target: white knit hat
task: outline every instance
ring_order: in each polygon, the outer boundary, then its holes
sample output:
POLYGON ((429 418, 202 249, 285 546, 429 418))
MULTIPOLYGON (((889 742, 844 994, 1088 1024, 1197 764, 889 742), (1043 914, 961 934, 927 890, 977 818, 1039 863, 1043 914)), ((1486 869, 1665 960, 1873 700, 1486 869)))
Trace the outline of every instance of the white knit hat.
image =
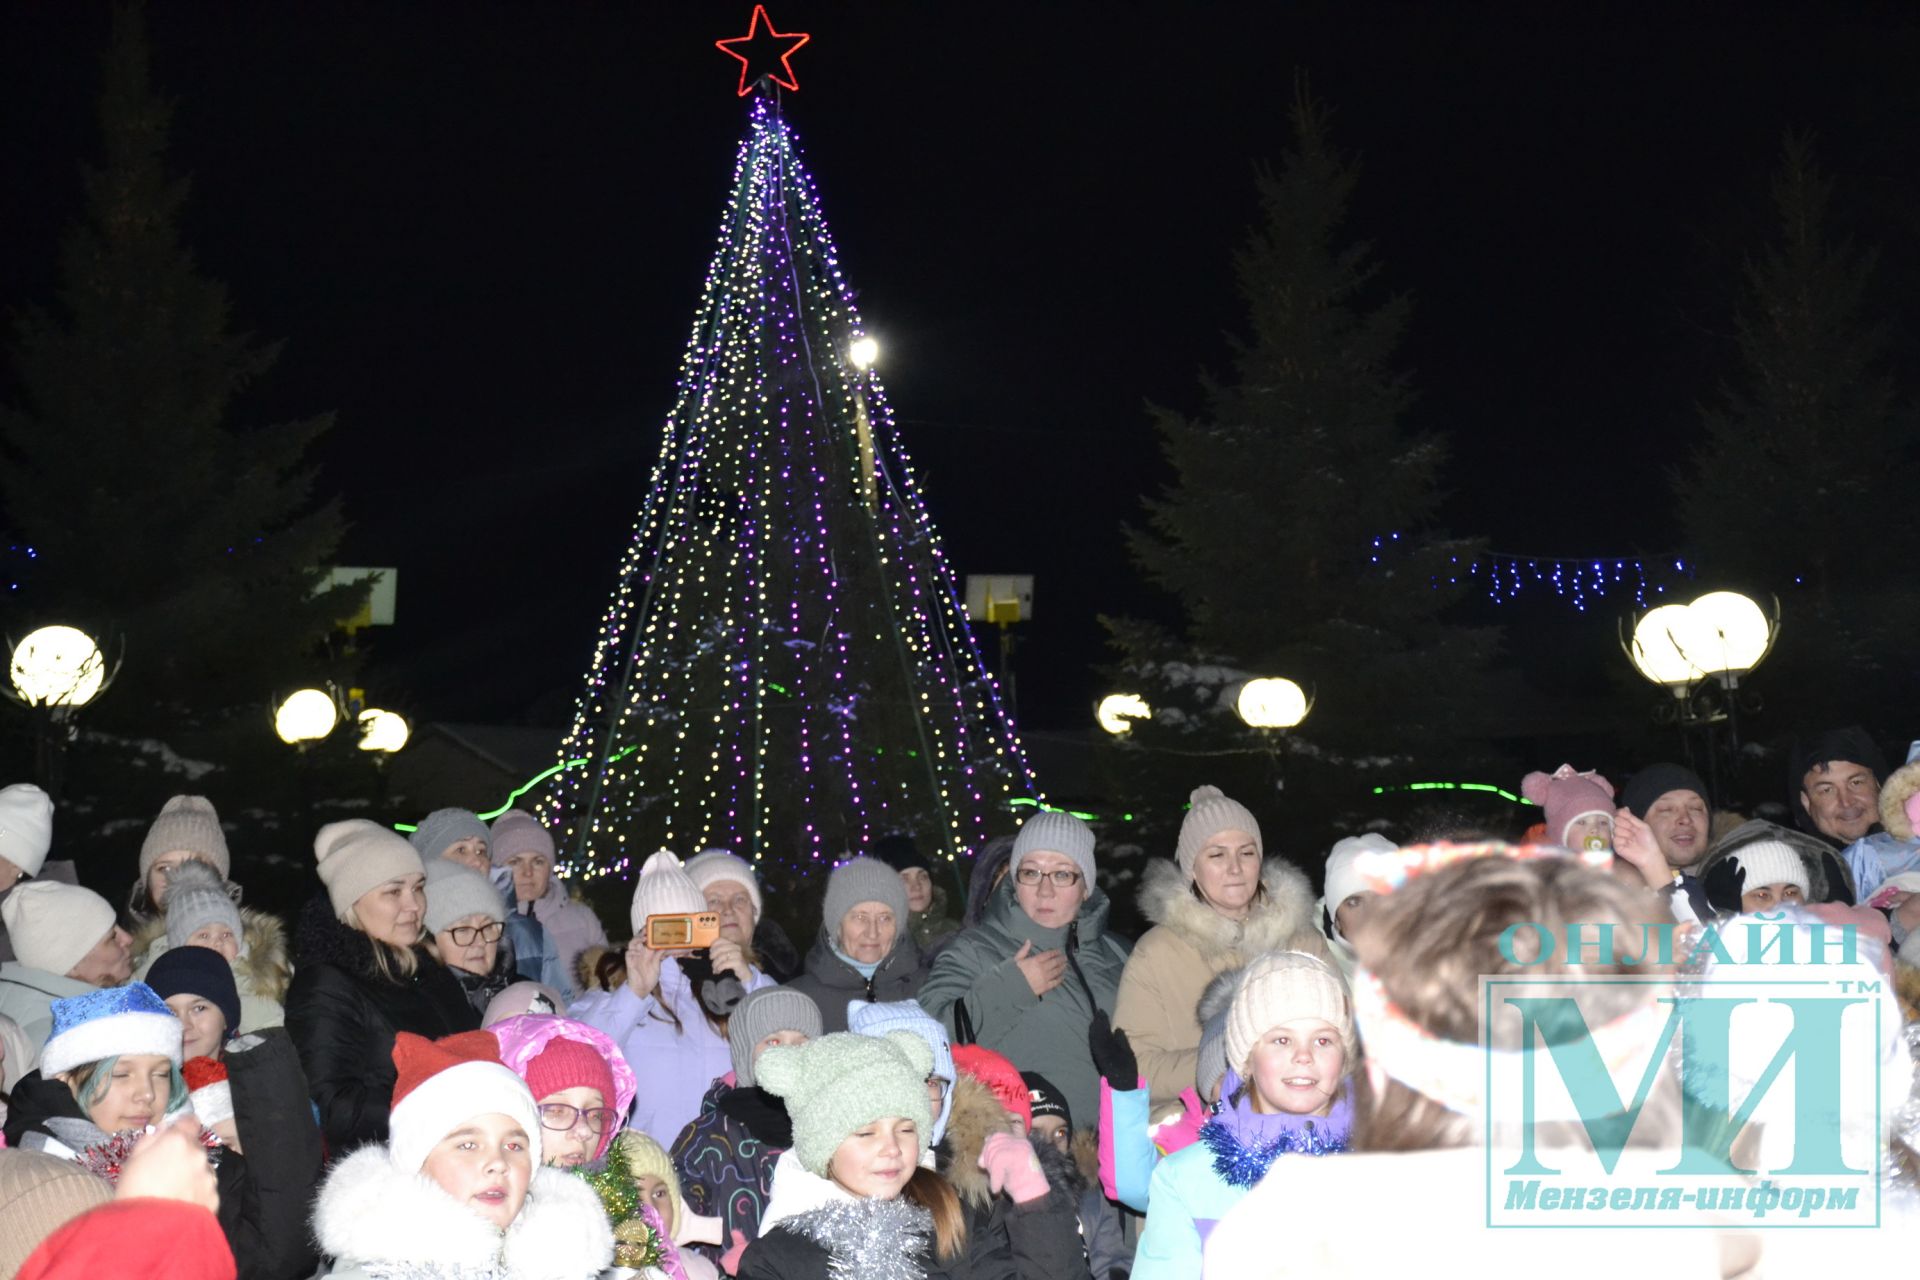
POLYGON ((320 878, 326 887, 337 917, 345 921, 351 907, 360 897, 385 882, 410 875, 424 875, 424 867, 417 850, 395 831, 367 819, 352 819, 325 825, 316 836, 314 844, 320 878))
POLYGON ((1779 884, 1795 884, 1805 896, 1810 896, 1812 891, 1805 862, 1798 852, 1784 842, 1773 839, 1763 839, 1737 849, 1729 855, 1740 864, 1744 877, 1742 889, 1743 894, 1762 887, 1779 884))
POLYGON ((45 1079, 111 1057, 134 1054, 166 1055, 177 1068, 182 1062, 184 1028, 179 1019, 152 989, 142 982, 133 982, 123 986, 96 990, 83 995, 53 1001, 50 1007, 52 1021, 49 1037, 41 1052, 40 1070, 45 1079))
POLYGON ((46 792, 34 784, 20 783, 0 789, 0 857, 11 863, 27 876, 37 876, 42 870, 51 844, 53 804, 46 792))
POLYGON ((19 964, 55 975, 67 975, 117 925, 114 909, 103 897, 86 888, 53 881, 36 880, 18 885, 0 904, 0 913, 19 964))
POLYGON ((643 865, 635 885, 631 906, 631 924, 636 937, 642 933, 648 916, 706 912, 707 908, 703 894, 684 869, 678 857, 670 851, 663 849, 650 856, 643 865))
POLYGON ((1352 1005, 1345 984, 1338 972, 1316 956, 1292 950, 1263 954, 1245 968, 1226 1019, 1225 1044, 1227 1066, 1246 1078, 1251 1052, 1265 1033, 1280 1024, 1301 1019, 1318 1019, 1338 1028, 1350 1063, 1355 1051, 1352 1005))
POLYGON ((1335 843, 1327 858, 1324 879, 1324 905, 1329 912, 1335 912, 1346 899, 1355 894, 1369 891, 1366 883, 1357 872, 1357 862, 1362 854, 1372 852, 1392 852, 1396 847, 1391 840, 1375 832, 1362 835, 1343 838, 1335 843))
POLYGON ((436 934, 467 917, 480 915, 497 922, 506 922, 506 909, 502 896, 489 879, 468 867, 435 856, 426 865, 424 924, 429 933, 436 934))
POLYGON ((747 862, 726 850, 717 848, 704 851, 686 862, 684 869, 689 878, 703 893, 709 885, 718 881, 732 881, 741 884, 749 895, 757 921, 764 912, 762 894, 753 869, 747 862))
POLYGON ((1264 855, 1264 847, 1258 822, 1245 806, 1225 796, 1217 787, 1202 785, 1190 793, 1190 809, 1183 820, 1176 847, 1176 860, 1189 881, 1194 877, 1194 864, 1201 850, 1214 835, 1227 830, 1244 831, 1251 837, 1257 851, 1264 855))

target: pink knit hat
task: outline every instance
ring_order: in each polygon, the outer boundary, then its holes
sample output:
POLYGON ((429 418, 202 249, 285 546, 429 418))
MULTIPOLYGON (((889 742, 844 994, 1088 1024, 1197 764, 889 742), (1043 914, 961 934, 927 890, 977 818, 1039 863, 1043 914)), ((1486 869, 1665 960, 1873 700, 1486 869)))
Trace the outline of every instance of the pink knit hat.
POLYGON ((1546 843, 1566 846, 1568 839, 1568 829, 1577 819, 1596 813, 1612 818, 1616 809, 1613 784, 1596 772, 1576 772, 1570 764, 1564 764, 1551 775, 1537 771, 1527 774, 1522 783, 1522 793, 1528 799, 1543 807, 1546 843))

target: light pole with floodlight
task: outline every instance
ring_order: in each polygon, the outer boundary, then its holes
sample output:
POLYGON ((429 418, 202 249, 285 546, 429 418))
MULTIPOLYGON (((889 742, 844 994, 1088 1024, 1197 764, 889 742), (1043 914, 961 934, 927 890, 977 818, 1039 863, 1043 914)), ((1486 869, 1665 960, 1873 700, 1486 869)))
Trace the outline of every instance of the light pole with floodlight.
POLYGON ((97 641, 81 629, 64 625, 41 626, 11 647, 9 697, 28 711, 35 724, 37 770, 42 787, 57 804, 61 796, 66 748, 77 736, 74 714, 97 698, 119 671, 119 660, 109 664, 97 641))

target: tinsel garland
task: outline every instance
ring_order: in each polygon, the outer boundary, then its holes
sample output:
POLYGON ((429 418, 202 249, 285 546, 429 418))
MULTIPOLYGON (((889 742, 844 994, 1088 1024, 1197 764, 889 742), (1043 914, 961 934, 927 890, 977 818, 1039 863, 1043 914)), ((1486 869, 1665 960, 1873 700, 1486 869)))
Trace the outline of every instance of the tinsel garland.
POLYGON ((833 1203, 792 1217, 783 1225, 827 1250, 829 1257, 828 1275, 834 1280, 925 1280, 932 1236, 931 1214, 925 1209, 903 1199, 883 1200, 860 1199, 833 1203))
POLYGON ((642 1210, 642 1196, 637 1180, 623 1161, 611 1156, 604 1164, 579 1166, 574 1171, 598 1196, 610 1222, 614 1225, 615 1265, 635 1269, 660 1266, 664 1258, 660 1233, 642 1210))
MULTIPOLYGON (((146 1136, 146 1130, 123 1130, 110 1135, 105 1140, 83 1147, 75 1157, 77 1163, 112 1185, 117 1185, 126 1161, 139 1141, 146 1136)), ((224 1144, 212 1130, 203 1128, 200 1137, 201 1143, 210 1153, 224 1149, 224 1144)))
POLYGON ((1230 1127, 1216 1118, 1202 1126, 1197 1137, 1212 1154, 1214 1172, 1230 1186, 1246 1189, 1258 1183, 1278 1156, 1289 1153, 1317 1156, 1341 1152, 1349 1149, 1346 1138, 1328 1136, 1310 1120, 1302 1131, 1290 1131, 1263 1142, 1243 1143, 1230 1127))

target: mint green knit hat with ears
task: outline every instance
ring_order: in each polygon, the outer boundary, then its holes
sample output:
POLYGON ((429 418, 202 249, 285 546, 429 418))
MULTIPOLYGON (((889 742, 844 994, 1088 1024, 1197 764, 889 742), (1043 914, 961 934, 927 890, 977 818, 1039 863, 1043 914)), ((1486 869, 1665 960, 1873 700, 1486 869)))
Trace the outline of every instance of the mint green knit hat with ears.
POLYGON ((914 1121, 918 1131, 917 1158, 929 1148, 932 1123, 926 1080, 933 1067, 931 1050, 918 1035, 897 1030, 880 1037, 837 1032, 800 1046, 769 1048, 753 1068, 758 1085, 784 1100, 793 1126, 793 1151, 806 1169, 824 1178, 838 1146, 854 1131, 880 1119, 899 1117, 914 1121))

